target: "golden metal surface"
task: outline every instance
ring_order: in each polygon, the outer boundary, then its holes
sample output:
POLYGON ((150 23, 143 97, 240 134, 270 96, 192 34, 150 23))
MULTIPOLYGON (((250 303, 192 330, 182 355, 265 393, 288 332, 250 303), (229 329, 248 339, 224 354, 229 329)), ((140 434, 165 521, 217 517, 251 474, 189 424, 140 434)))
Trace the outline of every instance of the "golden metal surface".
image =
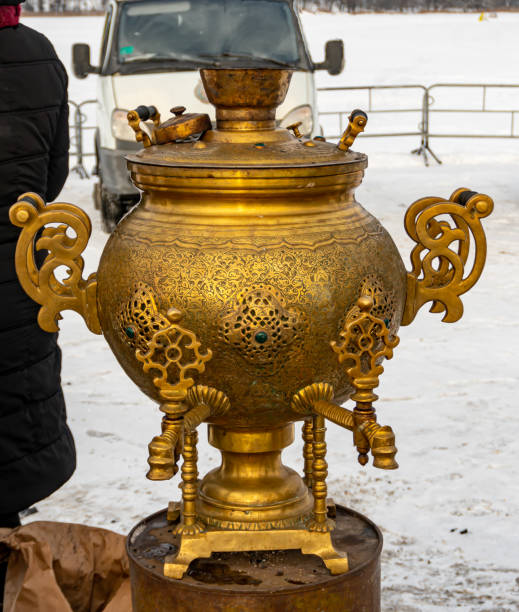
POLYGON ((149 147, 154 143, 153 138, 153 128, 158 128, 161 120, 160 114, 155 107, 154 112, 148 117, 152 120, 152 125, 147 124, 142 121, 136 109, 128 112, 127 117, 129 125, 134 131, 136 135, 136 142, 142 142, 144 147, 149 147))
POLYGON ((416 244, 411 254, 412 271, 407 275, 407 294, 402 325, 407 325, 412 322, 418 310, 427 302, 433 302, 430 311, 436 313, 445 313, 442 320, 446 322, 454 322, 460 319, 463 313, 463 305, 459 296, 471 289, 479 278, 484 267, 486 256, 486 238, 480 221, 492 213, 494 202, 489 196, 473 192, 460 188, 452 194, 449 201, 434 197, 420 199, 410 206, 405 216, 405 229, 416 244), (471 238, 474 242, 474 260, 467 275, 465 269, 470 252, 471 238), (445 220, 445 214, 452 219, 453 224, 445 220))
POLYGON ((163 432, 149 443, 149 479, 171 479, 182 453, 182 504, 170 508, 171 517, 179 515, 180 553, 165 564, 166 576, 181 578, 190 560, 218 551, 296 548, 321 557, 333 574, 347 571, 347 560, 334 550, 329 536, 334 523, 327 508, 326 418, 352 432, 361 465, 367 463, 370 450, 377 468, 396 469, 394 433, 376 422, 374 390, 383 371, 381 361, 392 356, 400 323, 409 324, 425 301, 433 301, 433 312, 445 311, 444 320, 455 321, 462 313, 460 297, 480 276, 485 260, 485 239, 480 220, 492 212, 492 199, 458 189, 448 203, 431 197, 412 204, 406 215, 406 229, 416 244, 411 256, 413 271, 407 275, 396 246, 381 224, 354 199, 368 161, 365 155, 348 150, 368 120, 362 111, 354 111, 339 144, 301 138, 297 124, 290 130, 275 128, 275 111, 286 95, 292 74, 285 70, 202 70, 202 78, 209 99, 216 107, 216 128, 211 129, 203 115, 184 114, 184 108, 173 108, 174 118, 161 125, 155 106, 129 112, 129 121, 145 149, 127 157, 132 180, 142 192, 141 202, 121 221, 105 245, 97 276, 82 280, 82 253, 90 233, 89 218, 69 203, 45 206, 39 197, 29 193, 10 209, 10 221, 22 228, 15 258, 21 285, 42 306, 38 319, 43 328, 54 332, 59 312, 67 308, 80 312, 93 332, 102 332, 124 370, 143 392, 160 404, 163 432), (209 423, 209 442, 221 452, 222 463, 198 481, 197 426, 209 423), (303 421, 304 478, 281 463, 281 451, 293 442, 295 421, 303 421), (472 270, 465 275, 471 236, 477 246, 472 270), (36 246, 50 252, 38 270, 32 249, 36 246), (60 284, 53 274, 58 266, 69 267, 69 277, 60 284), (356 403, 353 411, 339 406, 350 397, 356 403), (54 227, 38 232, 47 223, 64 223, 54 227), (65 234, 67 226, 75 231, 74 239, 65 234), (453 220, 453 228, 443 219, 446 214, 453 220))
POLYGON ((312 490, 313 482, 312 472, 314 455, 313 454, 313 420, 309 418, 304 421, 302 432, 302 436, 304 444, 303 447, 304 469, 304 476, 303 480, 306 486, 312 490))
POLYGON ((357 136, 364 131, 368 120, 367 116, 363 111, 355 110, 350 114, 348 125, 336 147, 342 151, 348 151, 353 144, 357 136))
POLYGON ((225 414, 230 408, 230 402, 226 395, 221 391, 201 385, 197 385, 189 389, 186 398, 186 402, 190 410, 186 415, 184 419, 184 428, 188 431, 194 430, 211 416, 220 416, 225 414))
POLYGON ((142 142, 145 147, 149 147, 153 145, 162 145, 172 142, 185 140, 195 135, 202 134, 211 128, 211 122, 208 114, 192 113, 184 114, 186 109, 182 106, 178 106, 171 109, 174 116, 163 123, 160 122, 160 115, 154 106, 153 108, 155 112, 150 115, 150 119, 154 122, 151 125, 143 121, 139 114, 138 109, 128 112, 127 118, 130 126, 134 131, 138 142, 142 142))
POLYGON ((170 325, 161 329, 157 329, 149 341, 145 352, 138 347, 135 352, 137 360, 141 362, 144 373, 155 372, 153 383, 159 390, 160 396, 165 400, 177 401, 185 398, 188 390, 195 382, 188 374, 191 369, 200 373, 204 372, 206 362, 212 358, 212 352, 209 348, 205 354, 200 352, 201 343, 197 339, 196 334, 185 328, 181 327, 179 323, 183 316, 181 312, 174 308, 170 308, 165 315, 170 325), (172 371, 175 371, 174 382, 170 382, 172 371), (185 353, 191 356, 186 360, 185 353))
POLYGON ((38 315, 38 322, 41 328, 48 332, 58 331, 57 321, 61 318, 60 313, 64 310, 74 310, 83 317, 90 331, 97 334, 102 334, 98 317, 97 304, 97 283, 95 274, 90 275, 85 281, 82 276, 84 261, 81 255, 85 248, 91 233, 91 223, 87 214, 79 208, 70 204, 58 203, 47 205, 38 194, 30 192, 20 196, 16 204, 11 207, 9 214, 10 222, 22 229, 16 246, 15 259, 16 272, 21 285, 26 293, 37 303, 41 305, 38 315), (47 250, 48 252, 41 266, 36 266, 35 255, 36 250, 47 250), (56 274, 60 268, 66 268, 66 277, 60 281, 56 274), (61 224, 56 227, 44 227, 48 224, 61 224), (73 237, 67 234, 67 230, 72 230, 73 237))
POLYGON ((164 575, 170 578, 180 579, 187 570, 190 562, 196 558, 209 558, 213 552, 284 550, 300 549, 303 554, 313 554, 319 556, 333 575, 341 574, 348 571, 348 559, 345 553, 337 551, 333 546, 329 532, 311 532, 304 530, 290 529, 261 531, 214 531, 208 528, 206 531, 193 535, 183 535, 180 548, 177 554, 167 557, 164 566, 164 575))
POLYGON ((219 130, 236 130, 249 131, 273 129, 275 125, 275 117, 276 109, 285 99, 293 72, 286 70, 222 70, 202 69, 200 73, 208 100, 216 106, 216 125, 219 130))
POLYGON ((307 525, 310 532, 327 532, 333 529, 334 524, 327 516, 326 500, 327 496, 327 488, 326 479, 328 475, 326 457, 327 446, 325 440, 325 434, 326 430, 324 417, 317 414, 313 416, 312 430, 313 432, 313 442, 312 447, 313 453, 312 476, 312 492, 314 500, 312 518, 307 525))
POLYGON ((303 122, 299 121, 291 124, 287 126, 287 129, 292 131, 293 133, 296 138, 301 138, 303 135, 299 129, 303 122))
POLYGON ((198 516, 207 524, 224 529, 252 530, 277 529, 289 527, 303 527, 312 510, 312 497, 298 474, 293 470, 283 465, 281 461, 281 451, 294 441, 294 426, 290 424, 261 431, 224 428, 213 425, 209 426, 209 442, 222 453, 222 464, 207 474, 199 484, 198 516))
MULTIPOLYGON (((162 434, 153 438, 148 447, 149 453, 148 463, 150 467, 147 477, 151 480, 168 480, 178 471, 177 461, 181 445, 183 419, 187 409, 183 403, 195 380, 187 375, 190 370, 204 372, 205 363, 211 359, 212 353, 209 348, 205 354, 200 353, 201 344, 195 334, 179 325, 183 313, 174 308, 169 308, 165 317, 158 312, 153 293, 144 283, 139 283, 130 301, 119 315, 119 326, 125 335, 128 343, 134 349, 137 360, 141 362, 144 373, 154 372, 153 384, 158 388, 162 403, 161 410, 166 414, 162 421, 162 434)), ((212 411, 208 407, 208 415, 212 411)))
POLYGON ((208 114, 192 113, 184 114, 185 107, 175 107, 170 110, 175 116, 171 118, 153 130, 154 144, 164 144, 178 140, 183 140, 195 135, 204 133, 211 128, 211 122, 208 114))
POLYGON ((183 453, 182 478, 182 500, 181 521, 175 530, 175 533, 184 536, 199 534, 204 530, 204 525, 197 519, 196 505, 198 486, 198 470, 197 466, 198 456, 197 452, 198 432, 185 430, 184 435, 183 453))
POLYGON ((178 471, 177 463, 181 452, 182 444, 182 434, 183 418, 186 411, 185 405, 180 402, 169 402, 161 405, 160 410, 166 414, 162 419, 161 428, 162 432, 159 436, 155 436, 148 446, 148 463, 150 468, 146 475, 149 480, 170 480, 178 471))
POLYGON ((383 372, 383 366, 379 364, 383 358, 392 359, 393 349, 399 344, 399 339, 396 335, 390 337, 389 322, 371 315, 375 302, 371 295, 363 295, 358 299, 357 306, 359 314, 353 317, 347 317, 344 330, 340 333, 341 343, 331 342, 332 349, 336 352, 339 363, 346 364, 346 371, 352 380, 355 392, 350 398, 357 403, 353 412, 354 430, 354 442, 359 452, 358 462, 364 466, 367 462, 367 454, 370 449, 374 458, 374 466, 383 469, 396 469, 398 465, 394 458, 397 450, 394 444, 394 435, 390 427, 377 425, 373 403, 379 398, 372 391, 379 383, 379 377, 383 372))
POLYGON ((230 407, 228 398, 220 391, 200 385, 188 389, 183 401, 162 404, 161 409, 165 414, 162 421, 162 434, 153 438, 152 442, 148 445, 149 453, 148 461, 150 468, 147 477, 151 480, 166 480, 172 478, 178 471, 177 462, 182 450, 182 435, 184 431, 191 432, 211 415, 223 415, 230 407))

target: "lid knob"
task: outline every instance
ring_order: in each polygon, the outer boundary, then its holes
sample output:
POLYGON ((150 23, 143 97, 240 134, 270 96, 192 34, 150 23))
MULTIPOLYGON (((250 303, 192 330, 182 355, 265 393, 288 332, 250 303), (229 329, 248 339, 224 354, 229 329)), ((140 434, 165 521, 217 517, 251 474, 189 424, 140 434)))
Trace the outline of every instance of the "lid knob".
POLYGON ((176 117, 180 117, 186 110, 186 107, 184 106, 176 106, 170 109, 171 114, 172 112, 176 117))
POLYGON ((287 130, 292 130, 296 138, 301 138, 302 134, 299 128, 302 124, 302 121, 300 121, 287 126, 287 130))

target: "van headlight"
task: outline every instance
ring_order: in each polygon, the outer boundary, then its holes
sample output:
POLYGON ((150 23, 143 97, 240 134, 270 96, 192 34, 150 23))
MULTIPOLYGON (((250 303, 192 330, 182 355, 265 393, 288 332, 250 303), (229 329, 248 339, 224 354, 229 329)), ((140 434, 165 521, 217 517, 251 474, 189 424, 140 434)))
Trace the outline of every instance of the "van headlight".
POLYGON ((135 142, 135 133, 128 123, 127 116, 128 110, 116 109, 112 112, 111 121, 111 128, 113 137, 118 140, 135 142))
POLYGON ((288 114, 283 117, 279 123, 279 127, 285 128, 294 123, 301 122, 302 124, 299 129, 304 136, 309 137, 313 131, 313 118, 312 107, 309 105, 302 105, 291 110, 288 114))

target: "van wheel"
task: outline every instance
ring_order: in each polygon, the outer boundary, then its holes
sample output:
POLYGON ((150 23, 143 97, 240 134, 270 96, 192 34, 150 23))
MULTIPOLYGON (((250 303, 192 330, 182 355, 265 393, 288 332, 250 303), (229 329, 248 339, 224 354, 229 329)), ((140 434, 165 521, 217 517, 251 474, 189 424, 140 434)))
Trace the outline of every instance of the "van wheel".
POLYGON ((109 192, 105 189, 100 181, 94 184, 93 197, 95 209, 100 210, 103 229, 108 233, 112 233, 123 214, 122 204, 118 196, 109 192))
POLYGON ((96 182, 94 185, 93 192, 93 198, 94 206, 96 210, 101 210, 101 191, 102 191, 100 182, 96 182))
POLYGON ((121 212, 119 199, 114 195, 101 188, 101 196, 100 200, 101 208, 100 206, 103 227, 104 231, 110 234, 112 233, 121 217, 121 212))

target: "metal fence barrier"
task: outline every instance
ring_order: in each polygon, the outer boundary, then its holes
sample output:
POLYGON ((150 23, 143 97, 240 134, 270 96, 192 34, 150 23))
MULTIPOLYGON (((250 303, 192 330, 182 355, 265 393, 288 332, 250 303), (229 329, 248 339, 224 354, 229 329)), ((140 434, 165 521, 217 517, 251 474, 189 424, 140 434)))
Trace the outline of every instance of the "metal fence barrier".
MULTIPOLYGON (((363 137, 419 136, 424 136, 423 128, 424 122, 423 112, 424 110, 423 100, 427 90, 423 85, 392 85, 380 86, 368 85, 366 86, 338 87, 332 87, 318 88, 317 92, 350 92, 355 91, 367 93, 367 108, 361 109, 370 114, 397 113, 421 113, 422 120, 415 130, 411 130, 404 132, 385 132, 381 133, 373 132, 364 132, 363 137), (418 95, 415 107, 410 108, 406 107, 402 108, 377 108, 373 98, 374 92, 387 91, 389 90, 401 92, 403 90, 414 90, 418 95)), ((338 134, 325 134, 326 137, 331 139, 340 138, 347 124, 347 118, 349 113, 345 111, 324 111, 319 113, 319 117, 336 117, 338 120, 338 134)))
POLYGON ((90 177, 83 163, 83 157, 95 156, 95 150, 85 150, 84 141, 84 131, 96 130, 96 126, 92 125, 86 125, 87 117, 83 110, 86 105, 93 104, 97 104, 97 100, 86 100, 80 103, 69 100, 69 120, 70 142, 70 150, 69 155, 76 158, 76 162, 69 172, 76 172, 81 179, 90 177))
MULTIPOLYGON (((421 113, 418 125, 414 128, 391 132, 364 132, 363 137, 420 136, 420 145, 411 152, 422 156, 425 165, 429 165, 428 153, 439 163, 443 163, 430 147, 430 138, 494 138, 519 139, 519 127, 516 117, 519 113, 519 84, 464 84, 456 83, 450 84, 438 83, 427 87, 418 85, 339 87, 317 88, 321 95, 330 92, 368 92, 367 109, 368 114, 393 113, 421 113), (476 133, 457 130, 437 132, 431 129, 431 119, 433 115, 441 113, 445 115, 453 114, 489 113, 495 117, 499 115, 509 117, 509 126, 507 132, 492 132, 476 133), (436 105, 435 93, 442 92, 453 93, 459 88, 481 90, 477 104, 470 108, 466 106, 457 107, 436 105), (404 90, 413 90, 421 93, 421 100, 412 106, 378 107, 374 101, 374 94, 386 90, 394 90, 399 95, 404 90), (502 93, 506 90, 518 92, 516 107, 500 107, 488 99, 490 94, 502 93)), ((339 138, 344 128, 349 113, 341 111, 327 111, 318 114, 325 120, 331 116, 338 118, 339 134, 325 132, 325 138, 339 138)))
POLYGON ((519 102, 519 84, 448 84, 438 83, 427 87, 427 95, 424 99, 424 114, 427 124, 420 147, 412 152, 423 156, 427 166, 427 152, 429 152, 437 162, 442 163, 431 149, 429 141, 432 138, 466 138, 489 139, 496 138, 519 139, 519 129, 516 134, 515 115, 519 113, 519 104, 517 109, 504 107, 497 108, 495 102, 489 101, 489 93, 502 93, 506 90, 516 91, 519 102), (445 115, 454 114, 470 114, 479 113, 504 116, 509 116, 510 121, 507 133, 498 133, 486 132, 482 133, 451 131, 434 132, 430 126, 431 117, 436 113, 441 113, 445 115), (453 91, 457 89, 471 89, 480 90, 479 101, 473 108, 461 107, 453 108, 434 106, 436 99, 430 92, 453 91))
MULTIPOLYGON (((362 138, 370 138, 416 136, 420 138, 420 145, 411 152, 422 157, 426 166, 430 165, 428 154, 439 164, 443 163, 431 149, 430 138, 519 139, 519 84, 486 84, 438 83, 427 87, 420 85, 376 85, 317 88, 320 97, 341 92, 360 92, 366 97, 364 109, 369 115, 397 114, 401 116, 418 115, 419 119, 416 127, 410 123, 409 129, 390 131, 365 131, 362 138), (431 119, 435 114, 452 115, 460 114, 467 115, 476 113, 491 114, 495 119, 498 115, 510 118, 506 132, 486 131, 482 133, 454 130, 436 131, 431 128, 431 119), (443 93, 451 94, 460 89, 472 89, 480 92, 475 105, 471 107, 467 103, 459 107, 437 105, 437 98, 443 93), (395 93, 397 99, 406 97, 405 104, 396 104, 385 107, 377 104, 377 95, 383 92, 395 93), (503 94, 506 90, 517 93, 517 107, 510 106, 500 106, 495 100, 497 94, 503 94)), ((70 117, 71 145, 70 155, 76 158, 76 163, 70 172, 75 172, 82 178, 88 178, 88 173, 84 165, 84 158, 95 155, 92 137, 92 149, 86 149, 85 144, 84 132, 95 130, 95 125, 86 125, 87 117, 84 111, 85 105, 96 104, 97 100, 87 100, 80 103, 69 101, 71 109, 70 117)), ((319 116, 325 125, 335 118, 334 129, 324 133, 327 139, 339 139, 347 124, 349 111, 338 110, 320 112, 319 116)), ((490 122, 491 130, 494 123, 490 122)))

